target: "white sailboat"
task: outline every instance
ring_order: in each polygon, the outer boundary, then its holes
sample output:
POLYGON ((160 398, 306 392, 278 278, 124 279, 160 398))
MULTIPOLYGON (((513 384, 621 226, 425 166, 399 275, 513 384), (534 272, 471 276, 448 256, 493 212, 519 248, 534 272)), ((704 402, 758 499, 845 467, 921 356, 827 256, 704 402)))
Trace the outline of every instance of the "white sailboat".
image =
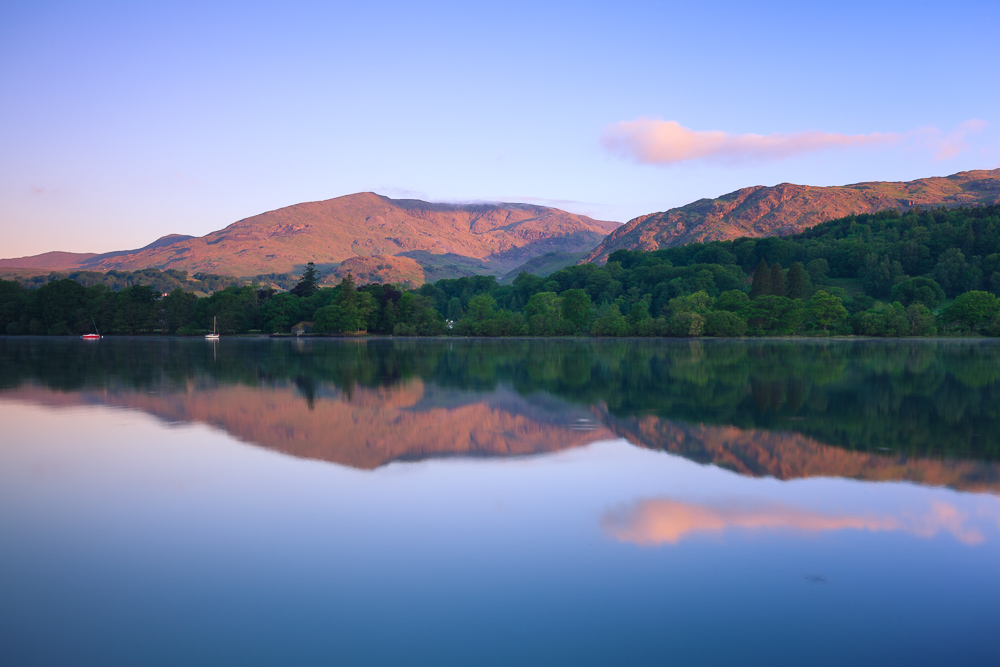
POLYGON ((213 316, 213 332, 205 335, 205 338, 209 340, 218 340, 220 336, 217 330, 217 317, 213 316))

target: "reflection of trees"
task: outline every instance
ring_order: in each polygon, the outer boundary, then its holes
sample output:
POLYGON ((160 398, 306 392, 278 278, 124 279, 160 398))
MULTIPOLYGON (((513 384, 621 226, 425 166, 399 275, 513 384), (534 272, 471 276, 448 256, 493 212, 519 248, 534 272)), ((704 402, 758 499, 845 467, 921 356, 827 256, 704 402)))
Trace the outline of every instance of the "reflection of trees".
POLYGON ((213 349, 203 341, 170 339, 106 340, 88 346, 77 340, 0 339, 1 387, 12 388, 29 381, 60 390, 99 388, 179 390, 192 384, 257 386, 294 383, 307 403, 315 400, 318 387, 333 385, 349 397, 355 387, 395 386, 413 377, 446 388, 488 392, 503 384, 526 396, 546 393, 583 406, 603 405, 614 418, 648 415, 688 422, 803 433, 825 443, 861 450, 891 449, 913 454, 943 453, 984 458, 1000 457, 1000 345, 983 342, 866 342, 512 340, 345 340, 287 341, 227 339, 213 349))

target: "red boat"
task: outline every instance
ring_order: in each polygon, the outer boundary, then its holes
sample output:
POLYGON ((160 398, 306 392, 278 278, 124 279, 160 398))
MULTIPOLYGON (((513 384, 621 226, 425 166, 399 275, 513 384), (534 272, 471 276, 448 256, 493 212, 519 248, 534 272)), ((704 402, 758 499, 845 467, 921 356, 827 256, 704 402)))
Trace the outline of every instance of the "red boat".
POLYGON ((92 322, 94 326, 94 331, 95 332, 91 333, 84 334, 80 337, 84 340, 100 340, 101 336, 96 326, 96 322, 92 318, 92 322))

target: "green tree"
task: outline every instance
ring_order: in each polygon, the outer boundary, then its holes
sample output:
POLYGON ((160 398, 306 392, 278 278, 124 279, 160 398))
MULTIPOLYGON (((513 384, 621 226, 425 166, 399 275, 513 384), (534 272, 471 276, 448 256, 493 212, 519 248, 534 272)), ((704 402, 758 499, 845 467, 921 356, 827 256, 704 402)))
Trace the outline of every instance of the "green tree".
POLYGON ((787 297, 794 299, 804 299, 808 297, 809 287, 809 276, 801 262, 794 262, 788 271, 787 276, 787 297))
POLYGON ((705 335, 719 337, 740 337, 746 334, 747 322, 741 317, 733 312, 723 310, 708 313, 705 318, 705 324, 704 331, 705 335))
POLYGON ((650 335, 651 330, 650 323, 652 319, 649 311, 650 299, 648 295, 633 303, 629 310, 626 317, 631 335, 650 335))
POLYGON ((750 293, 750 299, 755 299, 761 296, 767 296, 772 294, 771 275, 771 271, 766 262, 762 257, 754 273, 752 285, 750 293))
POLYGON ((292 326, 300 321, 300 299, 291 293, 281 293, 273 296, 265 301, 260 308, 260 315, 264 332, 269 333, 279 333, 289 331, 292 326))
POLYGON ((719 295, 713 306, 714 310, 722 310, 740 314, 745 313, 749 306, 750 300, 745 292, 738 290, 729 290, 719 295))
POLYGON ((689 295, 672 299, 669 304, 670 311, 673 313, 690 312, 697 313, 704 316, 711 310, 715 300, 706 291, 699 291, 689 295))
POLYGON ((823 290, 817 290, 812 296, 806 305, 805 310, 806 317, 819 326, 825 332, 832 325, 847 317, 847 310, 843 307, 841 299, 823 290))
POLYGON ((496 300, 488 294, 480 294, 469 299, 467 306, 465 317, 457 324, 458 332, 468 335, 492 335, 492 321, 496 315, 496 300))
POLYGON ((759 335, 788 335, 797 333, 801 326, 804 314, 803 309, 800 303, 786 297, 771 295, 766 295, 754 300, 749 308, 748 326, 753 332, 759 335))
POLYGON ((0 280, 0 334, 14 334, 21 333, 22 328, 27 328, 21 323, 22 317, 26 314, 29 301, 28 290, 18 283, 14 281, 0 280))
POLYGON ((134 334, 157 329, 154 304, 158 296, 149 285, 134 285, 120 291, 116 296, 113 326, 114 330, 120 333, 134 334))
POLYGON ((775 264, 771 266, 771 295, 785 297, 787 292, 785 273, 781 266, 781 264, 776 262, 775 264))
POLYGON ((366 332, 370 322, 376 313, 378 304, 370 291, 360 291, 356 289, 352 274, 348 273, 337 287, 333 301, 328 305, 316 311, 316 330, 322 332, 335 332, 356 334, 366 332))
POLYGON ((891 300, 901 302, 905 307, 915 303, 920 303, 931 309, 937 307, 945 298, 944 290, 932 279, 924 277, 915 277, 898 283, 891 288, 891 300))
POLYGON ((608 304, 601 307, 595 320, 591 326, 591 332, 596 336, 627 336, 629 332, 629 327, 625 317, 623 317, 617 304, 608 304))
POLYGON ((161 303, 163 314, 162 325, 165 333, 175 333, 183 327, 187 326, 191 323, 197 296, 180 288, 175 288, 167 296, 162 298, 161 303))
POLYGON ((809 274, 812 283, 817 284, 821 284, 825 281, 830 269, 828 260, 825 258, 818 258, 811 261, 807 264, 806 269, 809 274))
POLYGON ((310 297, 318 291, 319 285, 320 273, 315 267, 314 262, 311 261, 307 263, 303 273, 298 283, 291 291, 292 294, 299 297, 310 297))
MULTIPOLYGON (((444 318, 433 305, 433 301, 428 297, 408 291, 401 295, 395 305, 394 323, 391 334, 402 336, 430 336, 441 335, 447 331, 447 326, 444 318)), ((388 304, 386 309, 390 310, 388 304)))
POLYGON ((683 311, 674 314, 671 318, 669 324, 669 332, 671 336, 688 337, 698 337, 702 335, 705 325, 705 317, 698 313, 687 311, 683 311))
POLYGON ((909 323, 910 335, 917 336, 932 336, 936 334, 937 330, 935 323, 935 318, 927 306, 922 303, 914 303, 906 308, 905 313, 909 323))
POLYGON ((470 322, 484 322, 490 319, 495 315, 496 301, 493 297, 487 294, 481 294, 469 299, 466 317, 470 322))
MULTIPOLYGON (((216 292, 206 299, 198 301, 206 302, 201 310, 203 328, 211 328, 213 316, 217 318, 218 328, 220 332, 229 334, 234 333, 244 333, 249 330, 252 320, 252 309, 249 302, 255 297, 256 290, 251 287, 239 287, 231 286, 216 292)), ((194 312, 198 314, 200 302, 195 307, 194 312)))
POLYGON ((865 257, 864 264, 858 274, 866 293, 875 297, 889 297, 892 286, 903 279, 904 275, 902 267, 898 261, 892 260, 887 256, 878 257, 874 254, 870 254, 865 257))
POLYGON ((931 276, 944 290, 947 296, 952 297, 964 292, 976 289, 979 285, 981 274, 980 270, 967 262, 964 254, 960 249, 952 247, 946 250, 941 256, 933 271, 931 276))
MULTIPOLYGON (((464 311, 462 307, 461 299, 456 296, 450 298, 448 302, 446 315, 448 320, 455 321, 461 320, 464 315, 464 311)), ((527 275, 523 273, 520 275, 527 275)))
POLYGON ((85 332, 90 327, 84 309, 86 298, 86 289, 74 280, 62 279, 51 282, 40 287, 31 295, 31 314, 39 323, 37 332, 55 335, 66 335, 83 328, 79 333, 85 332))
POLYGON ((542 336, 565 335, 573 332, 573 324, 561 316, 561 300, 555 292, 537 292, 531 296, 524 309, 524 313, 527 319, 530 335, 542 336))
POLYGON ((900 303, 887 304, 879 302, 873 307, 855 315, 853 319, 854 331, 859 335, 883 337, 897 337, 910 335, 910 323, 903 307, 900 303))
POLYGON ((974 331, 994 318, 1000 311, 1000 300, 997 296, 985 291, 969 291, 958 296, 955 300, 944 312, 943 316, 946 321, 960 322, 968 327, 970 331, 974 331))
POLYGON ((560 295, 562 300, 561 309, 562 317, 570 322, 576 332, 584 332, 589 329, 590 321, 593 316, 593 308, 590 296, 583 289, 570 289, 565 291, 560 295))

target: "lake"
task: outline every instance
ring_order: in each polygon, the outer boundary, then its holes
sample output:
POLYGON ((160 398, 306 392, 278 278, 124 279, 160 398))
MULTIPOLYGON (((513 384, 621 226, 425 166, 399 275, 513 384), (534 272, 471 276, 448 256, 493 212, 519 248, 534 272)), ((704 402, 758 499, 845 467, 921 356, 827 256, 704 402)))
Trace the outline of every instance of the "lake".
POLYGON ((1000 657, 1000 345, 990 341, 442 340, 103 339, 7 338, 0 343, 0 663, 14 665, 735 665, 998 665, 1000 657))

